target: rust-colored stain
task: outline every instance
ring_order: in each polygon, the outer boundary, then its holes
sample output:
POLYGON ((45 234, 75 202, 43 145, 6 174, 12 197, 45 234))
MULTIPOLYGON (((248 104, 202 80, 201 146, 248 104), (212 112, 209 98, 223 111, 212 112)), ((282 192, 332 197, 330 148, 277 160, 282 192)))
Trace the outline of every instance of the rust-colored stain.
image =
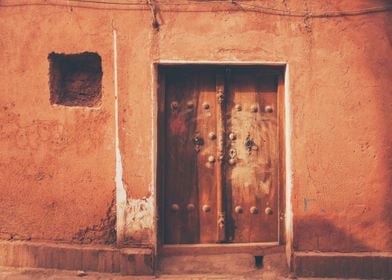
POLYGON ((183 137, 185 136, 186 128, 186 124, 182 116, 180 115, 176 115, 178 116, 173 117, 169 125, 170 131, 173 134, 178 136, 179 137, 183 137))

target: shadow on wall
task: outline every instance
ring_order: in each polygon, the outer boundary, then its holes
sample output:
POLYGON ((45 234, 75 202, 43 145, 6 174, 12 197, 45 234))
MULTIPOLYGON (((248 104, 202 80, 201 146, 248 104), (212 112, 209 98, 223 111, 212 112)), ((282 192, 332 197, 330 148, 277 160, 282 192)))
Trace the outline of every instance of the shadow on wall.
POLYGON ((384 44, 370 43, 366 50, 366 54, 368 59, 366 64, 369 74, 371 74, 372 80, 368 86, 374 86, 374 97, 372 101, 374 101, 379 113, 380 111, 379 119, 374 120, 375 123, 380 122, 383 124, 379 127, 383 129, 379 134, 383 145, 374 158, 378 160, 382 159, 380 174, 384 174, 378 180, 383 181, 384 195, 384 202, 378 207, 383 207, 381 219, 384 219, 386 225, 389 232, 384 236, 387 236, 386 251, 392 251, 392 128, 392 117, 391 113, 392 109, 392 97, 391 82, 390 78, 392 74, 392 12, 391 8, 392 0, 380 0, 375 2, 382 6, 387 7, 389 10, 385 13, 379 14, 384 18, 383 25, 379 25, 380 31, 380 36, 385 42, 384 44))
MULTIPOLYGON (((357 252, 392 251, 392 124, 392 94, 390 77, 392 73, 392 10, 370 15, 365 18, 356 17, 359 23, 368 22, 367 27, 360 26, 361 33, 367 30, 368 34, 355 33, 358 45, 356 65, 352 70, 356 77, 362 78, 355 81, 366 93, 368 100, 358 104, 365 116, 373 118, 364 120, 367 124, 365 133, 373 133, 368 138, 365 134, 365 139, 372 139, 373 143, 369 143, 373 148, 374 154, 369 150, 368 156, 374 156, 373 166, 369 166, 369 173, 373 172, 369 177, 369 184, 366 189, 370 196, 375 192, 378 199, 377 204, 368 202, 368 207, 378 214, 372 214, 374 225, 380 226, 371 229, 372 234, 367 234, 364 225, 360 236, 371 241, 371 246, 358 239, 347 230, 347 225, 339 226, 332 218, 328 219, 321 215, 307 215, 294 217, 294 235, 293 246, 295 251, 314 251, 357 252), (377 230, 384 231, 378 235, 377 230), (369 35, 376 32, 377 36, 369 35)), ((391 7, 392 0, 377 0, 372 4, 380 6, 391 7)), ((357 102, 355 98, 357 93, 351 92, 353 102, 357 102)), ((372 223, 368 221, 371 227, 372 223)))
POLYGON ((372 251, 372 249, 368 247, 360 241, 354 238, 352 234, 348 234, 345 230, 337 228, 333 223, 317 215, 310 215, 300 218, 299 216, 294 224, 294 232, 296 233, 294 236, 294 250, 305 251, 331 251, 342 252, 365 251, 372 251))

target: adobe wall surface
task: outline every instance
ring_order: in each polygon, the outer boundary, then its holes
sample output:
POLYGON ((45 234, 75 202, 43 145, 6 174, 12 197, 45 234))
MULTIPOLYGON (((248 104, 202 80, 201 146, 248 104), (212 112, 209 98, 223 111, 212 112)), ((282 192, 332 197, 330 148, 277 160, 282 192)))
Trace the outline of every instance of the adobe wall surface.
MULTIPOLYGON (((289 66, 289 99, 292 110, 287 124, 291 126, 292 197, 294 224, 294 249, 300 251, 392 251, 392 129, 392 91, 392 41, 392 19, 390 11, 351 16, 329 17, 291 16, 251 11, 234 4, 210 3, 187 5, 161 5, 158 19, 161 24, 159 31, 153 30, 151 11, 144 6, 120 6, 52 1, 45 1, 46 5, 14 5, 12 1, 0 1, 0 62, 0 83, 2 87, 0 98, 0 161, 2 173, 0 179, 0 238, 109 243, 113 242, 113 206, 116 188, 122 188, 117 195, 123 199, 117 236, 126 244, 154 244, 154 228, 154 137, 155 108, 153 102, 153 63, 165 60, 286 62, 289 66), (48 53, 80 53, 85 51, 97 52, 102 58, 102 100, 100 106, 89 108, 50 105, 48 80, 48 53), (121 155, 122 181, 116 184, 115 177, 119 175, 118 153, 116 157, 114 47, 117 51, 119 150, 121 155)), ((292 0, 275 3, 273 7, 285 10, 318 13, 325 11, 355 10, 386 6, 390 1, 357 1, 353 2, 292 0)), ((272 7, 272 2, 260 1, 260 5, 272 7)))
POLYGON ((94 35, 101 21, 101 16, 92 17, 93 11, 88 12, 91 17, 85 18, 88 14, 73 15, 68 8, 38 6, 0 7, 1 26, 0 83, 2 87, 0 98, 1 171, 0 182, 0 230, 2 239, 17 239, 48 240, 89 243, 112 243, 115 239, 114 225, 115 219, 114 188, 114 142, 112 82, 113 78, 112 63, 112 37, 103 35, 94 35), (102 56, 103 72, 102 86, 103 94, 101 105, 95 108, 71 107, 50 104, 48 55, 52 52, 65 53, 77 53, 89 50, 97 52, 102 56))

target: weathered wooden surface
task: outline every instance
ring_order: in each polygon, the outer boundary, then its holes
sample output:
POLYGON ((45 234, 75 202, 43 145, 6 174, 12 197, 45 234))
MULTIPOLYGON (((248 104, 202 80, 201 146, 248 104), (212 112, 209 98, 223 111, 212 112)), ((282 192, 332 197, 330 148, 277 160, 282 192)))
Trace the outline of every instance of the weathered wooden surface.
POLYGON ((215 76, 210 73, 200 73, 182 69, 167 73, 166 102, 166 123, 167 127, 166 148, 165 210, 165 243, 196 243, 215 242, 216 222, 216 181, 214 169, 216 158, 213 163, 211 156, 216 157, 216 138, 212 139, 208 138, 209 133, 216 133, 215 96, 215 76))
POLYGON ((216 100, 217 114, 216 123, 218 136, 217 147, 217 155, 218 161, 216 167, 217 193, 217 222, 218 226, 217 231, 217 241, 222 242, 226 241, 226 233, 227 229, 226 224, 226 208, 225 201, 226 203, 225 186, 224 182, 225 180, 225 156, 226 130, 225 128, 226 124, 225 122, 226 98, 225 77, 222 71, 216 75, 216 100))
POLYGON ((165 164, 164 171, 165 175, 164 194, 164 242, 168 244, 231 242, 265 242, 278 241, 278 164, 277 103, 277 75, 250 68, 238 69, 210 68, 188 68, 183 67, 166 70, 165 91, 165 164))
POLYGON ((232 70, 227 85, 229 90, 227 112, 227 132, 229 136, 233 133, 227 144, 228 155, 233 162, 228 164, 226 182, 228 193, 228 204, 232 208, 227 210, 231 215, 229 229, 233 230, 229 234, 229 240, 235 242, 243 242, 278 241, 278 206, 277 202, 278 190, 277 177, 278 158, 276 90, 276 77, 272 75, 266 75, 256 70, 232 70), (267 208, 271 208, 272 214, 265 213, 267 208), (273 112, 267 112, 270 108, 273 112), (238 211, 239 207, 243 210, 238 211))

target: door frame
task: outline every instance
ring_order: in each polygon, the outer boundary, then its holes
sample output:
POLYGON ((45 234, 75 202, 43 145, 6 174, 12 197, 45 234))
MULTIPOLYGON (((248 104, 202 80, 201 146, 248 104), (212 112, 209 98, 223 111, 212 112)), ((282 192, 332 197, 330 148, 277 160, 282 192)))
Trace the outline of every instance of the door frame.
POLYGON ((291 263, 292 231, 291 192, 291 168, 287 171, 287 167, 291 167, 290 160, 290 148, 291 118, 289 114, 290 105, 288 93, 289 86, 288 79, 288 64, 284 62, 246 61, 191 61, 169 60, 160 60, 152 63, 152 87, 151 98, 153 103, 152 134, 152 185, 154 189, 155 198, 154 241, 154 252, 156 256, 165 255, 182 255, 195 251, 206 254, 210 252, 219 253, 232 253, 247 252, 259 255, 284 251, 285 247, 288 258, 288 263, 291 263), (278 242, 258 243, 211 244, 190 244, 168 245, 163 245, 163 222, 161 217, 164 193, 163 178, 164 174, 162 164, 164 161, 164 149, 165 143, 164 126, 165 122, 164 109, 165 92, 164 75, 162 68, 173 66, 202 66, 228 66, 232 67, 241 66, 264 67, 279 68, 280 73, 277 92, 278 116, 279 161, 278 190, 279 217, 278 230, 278 242))

